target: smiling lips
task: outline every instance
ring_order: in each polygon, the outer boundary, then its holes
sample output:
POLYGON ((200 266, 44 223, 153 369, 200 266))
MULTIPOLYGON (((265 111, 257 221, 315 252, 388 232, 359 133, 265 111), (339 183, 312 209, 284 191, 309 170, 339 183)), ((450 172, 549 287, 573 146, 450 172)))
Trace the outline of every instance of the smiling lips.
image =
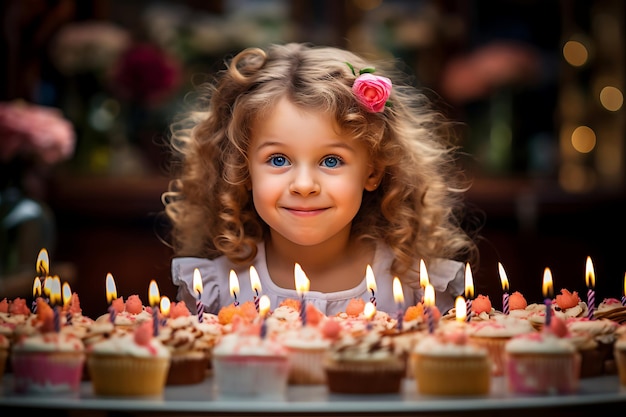
POLYGON ((285 207, 285 211, 286 210, 290 213, 299 216, 314 216, 319 214, 325 211, 326 209, 327 208, 322 208, 318 209, 314 208, 289 208, 285 207))

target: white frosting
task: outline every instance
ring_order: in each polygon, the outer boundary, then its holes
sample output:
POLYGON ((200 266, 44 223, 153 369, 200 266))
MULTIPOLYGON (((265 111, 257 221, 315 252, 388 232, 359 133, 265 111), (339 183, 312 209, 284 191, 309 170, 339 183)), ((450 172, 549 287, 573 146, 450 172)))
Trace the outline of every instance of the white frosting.
POLYGON ((531 323, 527 319, 504 315, 496 315, 491 320, 487 321, 471 322, 468 327, 468 331, 471 336, 482 337, 511 337, 515 335, 527 333, 535 331, 531 323))
POLYGON ((135 337, 133 333, 125 333, 123 334, 116 334, 109 338, 93 343, 90 347, 90 351, 98 354, 127 355, 137 357, 158 357, 165 358, 170 357, 170 351, 157 339, 151 338, 148 343, 144 345, 140 345, 135 342, 135 337))
POLYGON ((414 349, 414 353, 431 356, 454 357, 483 357, 487 356, 487 350, 481 347, 466 342, 455 342, 455 338, 451 339, 444 335, 434 335, 430 334, 418 341, 414 349))
POLYGON ((236 333, 231 333, 223 336, 215 346, 213 352, 213 356, 230 356, 234 355, 245 356, 284 356, 287 354, 285 348, 280 344, 270 338, 261 338, 257 335, 242 334, 236 333))
POLYGON ((53 332, 47 332, 43 333, 38 333, 19 338, 14 344, 12 349, 16 352, 80 352, 84 351, 84 345, 80 338, 71 333, 53 332))
POLYGON ((570 341, 564 338, 560 338, 549 332, 534 332, 515 336, 508 341, 505 346, 505 351, 512 353, 544 353, 548 354, 561 353, 570 353, 576 351, 576 346, 570 341))
POLYGON ((305 326, 297 330, 293 330, 279 336, 280 343, 289 348, 304 349, 327 349, 330 345, 330 341, 324 338, 318 327, 310 326, 305 326))

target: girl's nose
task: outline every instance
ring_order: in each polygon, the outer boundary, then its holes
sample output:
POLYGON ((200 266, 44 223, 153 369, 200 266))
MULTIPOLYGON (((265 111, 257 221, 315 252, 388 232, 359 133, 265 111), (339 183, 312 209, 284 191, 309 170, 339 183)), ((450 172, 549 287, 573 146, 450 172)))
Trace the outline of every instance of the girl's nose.
POLYGON ((289 189, 290 193, 294 194, 298 194, 303 196, 307 196, 313 194, 318 194, 320 191, 320 185, 315 176, 311 173, 309 169, 301 168, 296 170, 294 178, 290 184, 289 189))

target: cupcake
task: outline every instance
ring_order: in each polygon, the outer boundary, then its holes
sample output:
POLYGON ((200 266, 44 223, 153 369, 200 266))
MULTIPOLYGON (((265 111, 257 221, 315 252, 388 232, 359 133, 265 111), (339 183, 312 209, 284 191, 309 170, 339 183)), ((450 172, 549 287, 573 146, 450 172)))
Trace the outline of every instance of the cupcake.
POLYGON ((166 385, 179 385, 196 384, 204 381, 210 358, 206 351, 206 347, 203 343, 203 332, 198 326, 197 316, 191 316, 184 302, 177 305, 183 306, 187 313, 181 314, 181 309, 174 309, 176 312, 174 316, 170 315, 170 319, 161 328, 159 332, 158 338, 169 351, 171 355, 169 371, 167 376, 166 385))
POLYGON ((53 321, 53 309, 42 300, 38 305, 38 314, 41 324, 37 332, 27 335, 23 335, 14 341, 11 347, 11 361, 15 391, 19 393, 40 393, 44 394, 77 392, 79 389, 85 358, 84 346, 81 340, 74 334, 60 332, 55 329, 53 321))
POLYGON ((558 317, 553 317, 550 328, 541 331, 523 334, 514 337, 508 341, 505 347, 505 376, 509 391, 513 393, 530 394, 568 394, 575 393, 578 389, 580 377, 580 355, 573 343, 567 340, 566 336, 567 330, 562 319, 558 317))
POLYGON ((94 343, 89 347, 87 364, 94 394, 104 396, 150 396, 159 395, 163 392, 170 363, 170 352, 159 340, 153 337, 153 329, 152 322, 146 321, 137 325, 133 332, 115 333, 110 337, 94 343))
POLYGON ((7 359, 9 354, 10 344, 9 339, 5 334, 0 333, 0 380, 1 380, 6 368, 7 359))
POLYGON ((504 372, 504 349, 506 342, 516 335, 521 334, 528 333, 536 331, 530 323, 525 319, 521 319, 506 315, 496 315, 492 320, 484 321, 472 321, 468 323, 467 330, 469 338, 469 342, 475 345, 484 347, 488 352, 491 359, 492 367, 492 374, 495 376, 501 376, 504 372))
POLYGON ((490 390, 492 364, 487 351, 484 347, 469 343, 469 339, 464 328, 446 331, 440 331, 430 334, 419 341, 412 352, 412 361, 417 391, 422 394, 429 395, 467 396, 486 395, 490 390))
POLYGON ((359 333, 344 332, 331 345, 324 364, 324 370, 326 374, 326 382, 328 390, 333 393, 366 394, 399 393, 402 381, 406 374, 405 361, 397 351, 392 337, 384 335, 377 331, 367 331, 359 333))
POLYGON ((212 363, 215 387, 219 397, 226 398, 248 398, 281 399, 285 397, 288 382, 289 368, 287 351, 281 344, 272 337, 260 337, 259 327, 247 323, 240 325, 235 321, 232 332, 225 335, 220 339, 213 349, 212 363))
POLYGON ((605 362, 613 360, 613 346, 617 337, 617 331, 619 324, 609 319, 600 319, 590 320, 586 318, 575 318, 566 321, 566 325, 570 334, 570 338, 577 338, 579 342, 577 345, 578 349, 581 354, 581 377, 585 377, 598 376, 604 374, 605 362))
POLYGON ((293 330, 278 336, 280 341, 287 351, 289 362, 289 376, 288 380, 289 384, 325 384, 325 373, 323 367, 324 360, 328 352, 331 342, 331 338, 336 334, 335 330, 339 330, 340 324, 335 320, 331 318, 323 323, 313 326, 312 324, 304 326, 297 330, 293 330), (327 334, 332 334, 328 338, 327 334))
POLYGON ((623 336, 616 340, 614 347, 614 355, 618 374, 621 387, 622 386, 626 386, 626 336, 623 336))
POLYGON ((132 332, 136 325, 152 320, 152 315, 143 305, 143 303, 138 295, 131 295, 125 302, 122 297, 114 299, 111 303, 111 309, 115 310, 115 315, 113 320, 111 320, 111 313, 110 311, 100 316, 96 320, 96 322, 101 322, 112 321, 117 329, 132 332))

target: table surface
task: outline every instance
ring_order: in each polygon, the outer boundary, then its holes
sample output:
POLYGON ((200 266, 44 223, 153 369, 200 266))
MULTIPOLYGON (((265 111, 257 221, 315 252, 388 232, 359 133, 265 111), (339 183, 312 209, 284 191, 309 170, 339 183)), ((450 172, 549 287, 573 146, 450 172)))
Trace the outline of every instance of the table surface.
POLYGON ((145 412, 172 413, 190 415, 214 415, 226 413, 230 415, 277 414, 310 414, 334 415, 360 413, 390 415, 394 414, 427 415, 468 415, 487 412, 490 416, 497 412, 506 411, 506 415, 526 415, 531 409, 534 417, 544 412, 551 416, 555 415, 555 410, 565 412, 569 415, 576 411, 626 405, 626 386, 621 386, 617 375, 611 375, 582 379, 578 392, 571 395, 556 395, 534 396, 512 394, 508 392, 503 377, 493 377, 490 395, 471 397, 425 396, 418 393, 413 379, 405 379, 400 393, 380 395, 353 395, 329 393, 325 385, 289 386, 285 399, 240 398, 232 399, 219 398, 215 392, 213 380, 210 376, 200 384, 177 386, 167 386, 161 396, 155 397, 111 398, 94 396, 90 382, 82 382, 79 393, 46 395, 14 394, 12 375, 7 373, 3 379, 2 391, 0 395, 0 408, 20 409, 36 408, 52 410, 100 410, 108 412, 121 411, 140 414, 145 412))

